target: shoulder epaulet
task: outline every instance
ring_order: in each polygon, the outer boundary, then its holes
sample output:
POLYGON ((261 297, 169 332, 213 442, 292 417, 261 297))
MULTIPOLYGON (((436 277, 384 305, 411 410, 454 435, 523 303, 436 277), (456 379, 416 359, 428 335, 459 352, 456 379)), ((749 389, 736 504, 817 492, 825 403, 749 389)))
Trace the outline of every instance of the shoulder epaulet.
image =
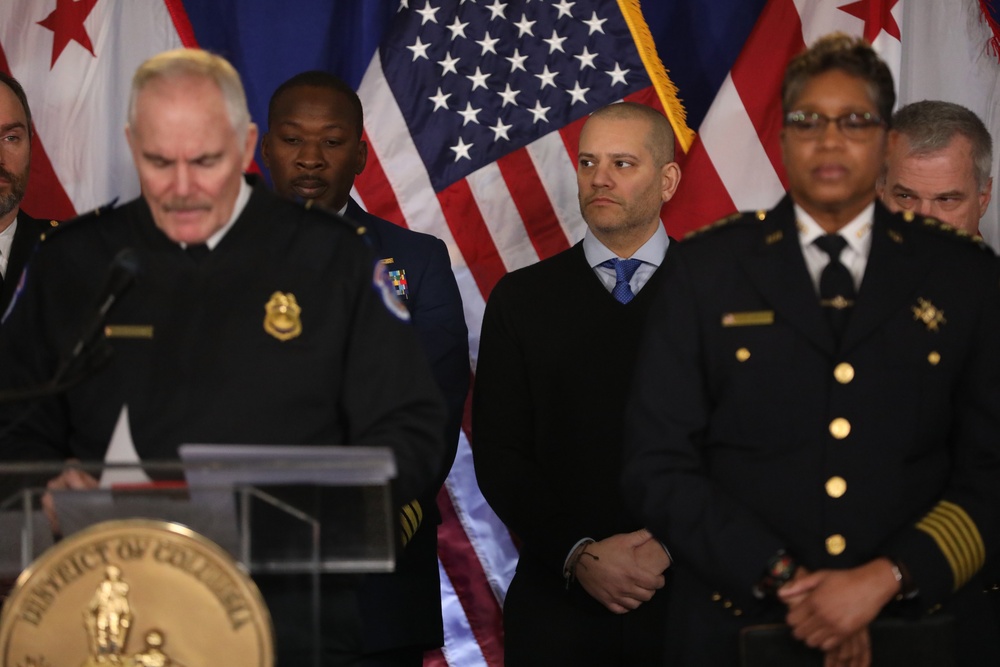
POLYGON ((929 232, 957 239, 975 245, 984 250, 992 250, 980 234, 973 234, 932 217, 920 216, 911 211, 902 211, 899 216, 906 223, 917 226, 929 232))
POLYGON ((745 213, 737 212, 688 233, 683 237, 685 240, 716 230, 726 227, 736 222, 754 220, 763 220, 766 215, 766 211, 761 210, 753 213, 745 213))
POLYGON ((40 240, 44 241, 55 232, 59 232, 72 227, 79 222, 88 219, 98 218, 103 214, 113 209, 119 199, 116 198, 104 205, 97 207, 70 220, 61 222, 57 220, 53 219, 49 221, 49 228, 41 235, 40 240))
POLYGON ((345 215, 341 215, 335 212, 328 211, 314 205, 316 200, 314 199, 307 199, 300 203, 306 210, 317 211, 322 213, 338 221, 346 226, 358 236, 364 237, 367 232, 367 228, 357 223, 352 219, 345 215))
POLYGON ((56 230, 60 226, 60 221, 52 219, 48 223, 48 228, 41 232, 39 240, 42 241, 46 240, 47 235, 56 230))
POLYGON ((118 201, 118 197, 105 204, 97 207, 85 214, 81 215, 78 219, 88 217, 99 217, 103 214, 115 208, 118 201))

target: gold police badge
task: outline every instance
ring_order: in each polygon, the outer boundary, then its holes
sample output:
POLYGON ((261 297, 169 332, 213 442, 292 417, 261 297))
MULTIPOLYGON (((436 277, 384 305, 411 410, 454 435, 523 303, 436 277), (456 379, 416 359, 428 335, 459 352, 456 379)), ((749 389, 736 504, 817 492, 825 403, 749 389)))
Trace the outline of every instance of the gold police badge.
POLYGON ((301 335, 302 327, 300 316, 301 309, 292 293, 274 292, 265 306, 264 330, 272 336, 281 341, 286 341, 301 335))
POLYGON ((225 550, 179 524, 140 519, 103 522, 75 534, 55 544, 22 573, 0 616, 0 665, 6 667, 198 667, 204 665, 239 665, 243 667, 274 667, 274 640, 270 616, 255 585, 225 550))

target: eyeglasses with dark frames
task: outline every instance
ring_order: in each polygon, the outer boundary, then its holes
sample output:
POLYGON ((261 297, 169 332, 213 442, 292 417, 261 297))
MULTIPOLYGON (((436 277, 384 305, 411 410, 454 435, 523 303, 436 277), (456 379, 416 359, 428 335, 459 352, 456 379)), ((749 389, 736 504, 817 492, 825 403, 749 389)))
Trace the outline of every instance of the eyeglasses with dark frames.
POLYGON ((879 115, 868 112, 860 113, 854 112, 834 117, 812 112, 792 111, 785 116, 784 125, 795 137, 808 140, 816 139, 824 135, 829 124, 833 122, 844 137, 853 140, 864 140, 869 138, 873 129, 884 125, 884 121, 879 115))

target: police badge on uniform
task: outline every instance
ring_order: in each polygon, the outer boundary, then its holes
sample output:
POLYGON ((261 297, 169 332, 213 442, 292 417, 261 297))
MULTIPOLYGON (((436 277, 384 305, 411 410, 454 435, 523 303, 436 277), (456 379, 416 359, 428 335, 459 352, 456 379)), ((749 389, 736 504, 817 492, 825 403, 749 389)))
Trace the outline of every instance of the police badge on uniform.
POLYGON ((275 291, 265 306, 264 330, 269 334, 280 341, 286 341, 301 335, 302 327, 300 316, 301 309, 292 293, 284 293, 275 291))

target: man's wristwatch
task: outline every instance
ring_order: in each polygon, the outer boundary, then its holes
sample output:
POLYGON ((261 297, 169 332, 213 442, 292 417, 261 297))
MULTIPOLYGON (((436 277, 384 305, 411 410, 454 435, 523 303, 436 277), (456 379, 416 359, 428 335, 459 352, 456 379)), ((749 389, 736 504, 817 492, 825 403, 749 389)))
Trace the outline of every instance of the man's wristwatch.
POLYGON ((792 579, 798 567, 798 562, 782 548, 768 560, 764 572, 760 580, 754 585, 752 590, 755 597, 761 599, 775 596, 779 588, 792 579))

